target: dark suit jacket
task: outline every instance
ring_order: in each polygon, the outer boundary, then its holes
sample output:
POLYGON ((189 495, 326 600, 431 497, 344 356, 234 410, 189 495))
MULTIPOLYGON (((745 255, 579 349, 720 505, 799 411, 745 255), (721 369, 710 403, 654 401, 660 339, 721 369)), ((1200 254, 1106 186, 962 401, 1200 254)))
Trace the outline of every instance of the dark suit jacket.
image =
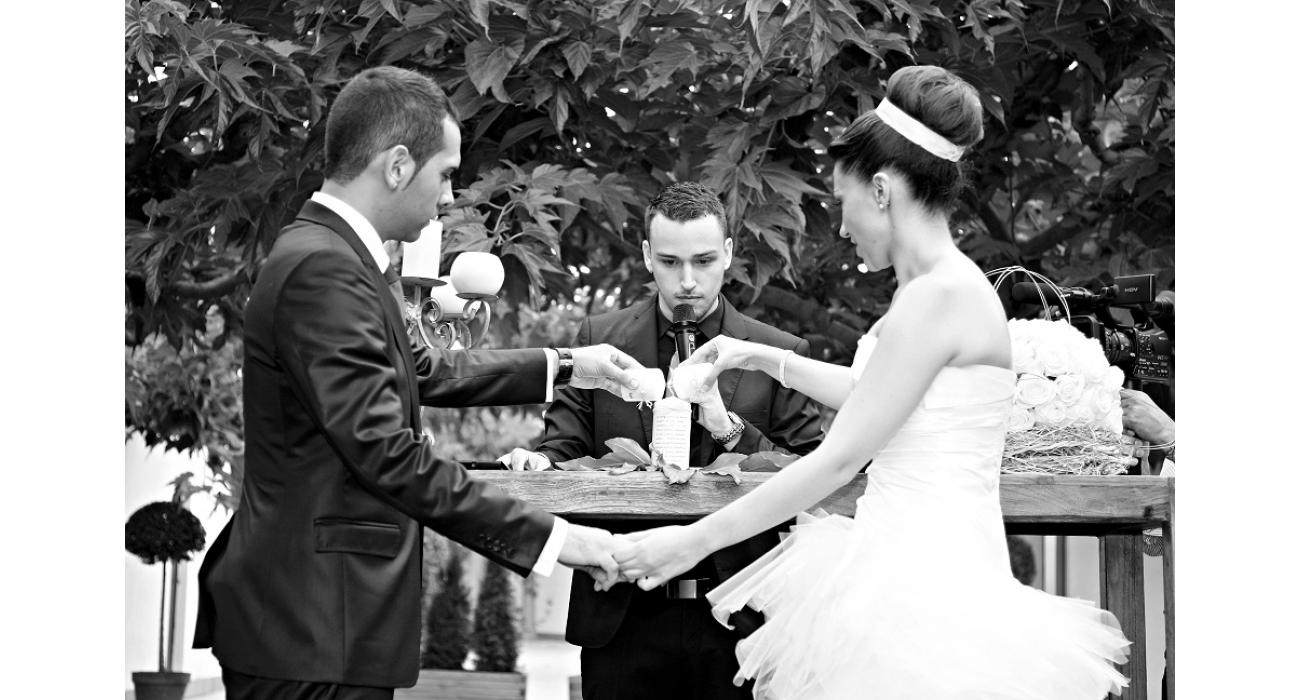
MULTIPOLYGON (((815 403, 796 391, 785 388, 764 373, 730 369, 719 376, 718 388, 724 404, 747 424, 734 452, 745 454, 775 450, 805 455, 819 444, 822 437, 820 413, 815 403)), ((652 435, 652 410, 604 391, 562 388, 545 414, 545 431, 537 450, 556 462, 587 455, 602 456, 610 451, 603 442, 614 437, 630 437, 646 448, 652 435)), ((621 584, 606 592, 593 591, 590 576, 575 570, 565 639, 578 646, 599 647, 608 643, 623 620, 634 592, 631 584, 621 584)), ((657 297, 652 297, 621 310, 594 316, 581 323, 574 346, 608 343, 624 351, 649 368, 657 366, 657 297)), ((723 335, 789 349, 807 357, 809 342, 749 318, 723 299, 724 309, 721 331, 723 335)), ((779 543, 776 528, 714 554, 710 559, 720 579, 726 579, 779 543)), ((638 530, 665 523, 590 520, 594 524, 616 531, 638 530)), ((706 435, 709 462, 725 450, 706 435)))
POLYGON ((524 576, 530 571, 550 534, 554 517, 507 496, 497 488, 471 479, 459 464, 437 458, 419 422, 419 405, 464 406, 544 402, 546 361, 542 350, 430 352, 409 338, 394 295, 374 259, 347 224, 329 209, 309 200, 293 223, 283 230, 259 274, 246 309, 244 366, 245 472, 240 506, 205 558, 200 571, 200 608, 194 647, 212 647, 223 667, 261 677, 383 687, 413 686, 418 674, 423 526, 427 526, 524 576))

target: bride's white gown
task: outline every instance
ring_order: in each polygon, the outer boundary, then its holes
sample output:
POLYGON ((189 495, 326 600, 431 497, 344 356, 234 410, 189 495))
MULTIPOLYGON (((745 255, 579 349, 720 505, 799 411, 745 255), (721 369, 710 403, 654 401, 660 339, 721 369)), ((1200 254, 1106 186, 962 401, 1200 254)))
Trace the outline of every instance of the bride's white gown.
MULTIPOLYGON (((874 459, 854 518, 802 516, 782 544, 707 595, 719 620, 746 604, 766 613, 766 623, 737 646, 741 676, 756 678, 755 698, 798 699, 1098 700, 1128 683, 1112 664, 1126 662, 1128 645, 1114 616, 1086 601, 1053 596, 1021 584, 1011 574, 999 498, 999 470, 1015 379, 1012 371, 987 365, 943 368, 912 415, 874 459)), ((873 335, 861 339, 851 373, 857 381, 876 342, 873 335)))

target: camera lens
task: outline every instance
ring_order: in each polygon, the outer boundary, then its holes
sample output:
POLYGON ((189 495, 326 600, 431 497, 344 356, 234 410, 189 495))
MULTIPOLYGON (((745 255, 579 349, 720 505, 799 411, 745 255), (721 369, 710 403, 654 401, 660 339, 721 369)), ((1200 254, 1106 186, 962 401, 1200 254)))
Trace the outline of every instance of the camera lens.
POLYGON ((1123 332, 1109 327, 1102 327, 1103 335, 1100 339, 1107 361, 1113 365, 1120 366, 1133 362, 1136 358, 1133 340, 1123 332))

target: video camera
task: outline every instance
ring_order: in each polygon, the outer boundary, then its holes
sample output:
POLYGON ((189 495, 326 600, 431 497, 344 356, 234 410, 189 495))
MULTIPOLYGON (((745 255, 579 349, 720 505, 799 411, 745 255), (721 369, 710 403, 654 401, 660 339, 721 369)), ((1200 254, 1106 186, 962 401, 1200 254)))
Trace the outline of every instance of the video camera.
POLYGON ((1099 284, 1097 289, 1078 287, 1061 287, 1059 297, 1054 289, 1031 282, 1013 284, 1010 298, 1016 302, 1046 304, 1061 307, 1062 301, 1069 309, 1069 322, 1086 336, 1099 341, 1109 363, 1124 371, 1126 387, 1143 391, 1170 417, 1174 417, 1173 398, 1174 364, 1173 360, 1174 300, 1172 290, 1155 294, 1153 274, 1114 277, 1112 284, 1099 284))

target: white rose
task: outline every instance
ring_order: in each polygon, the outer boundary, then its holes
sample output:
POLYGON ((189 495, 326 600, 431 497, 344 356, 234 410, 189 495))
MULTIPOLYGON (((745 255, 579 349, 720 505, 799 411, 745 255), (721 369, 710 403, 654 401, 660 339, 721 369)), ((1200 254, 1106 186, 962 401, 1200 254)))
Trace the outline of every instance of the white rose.
POLYGON ((1067 425, 1089 426, 1094 423, 1094 414, 1090 407, 1085 403, 1070 405, 1067 409, 1067 425))
POLYGON ((1027 430, 1033 427, 1035 422, 1035 411, 1031 408, 1020 405, 1016 405, 1012 407, 1008 429, 1009 432, 1014 432, 1027 430))
POLYGON ((1103 418, 1113 409, 1119 406, 1119 398, 1118 391, 1109 390, 1099 382, 1089 385, 1084 402, 1090 409, 1096 422, 1100 423, 1103 418))
POLYGON ((1037 360, 1034 342, 1025 336, 1012 339, 1012 368, 1018 374, 1042 374, 1041 362, 1037 360))
POLYGON ((1036 411, 1038 423, 1050 426, 1059 426, 1064 424, 1068 418, 1065 407, 1058 401, 1053 400, 1037 407, 1036 411))
POLYGON ((1057 377, 1055 381, 1058 396, 1060 401, 1067 406, 1072 406, 1080 402, 1086 387, 1086 382, 1082 376, 1074 374, 1065 374, 1057 377))
POLYGON ((1116 434, 1122 433, 1123 427, 1122 420, 1123 416, 1121 408, 1116 408, 1108 413, 1103 424, 1104 427, 1116 434))
POLYGON ((1061 344, 1050 342, 1039 346, 1036 350, 1036 356, 1041 361, 1043 368, 1043 374, 1054 377, 1068 373, 1071 369, 1069 354, 1061 344))
POLYGON ((1036 407, 1054 398, 1056 394, 1056 388, 1053 382, 1047 378, 1035 375, 1023 375, 1017 383, 1016 392, 1016 401, 1027 406, 1036 407))
POLYGON ((1107 368, 1103 381, 1103 385, 1109 390, 1117 392, 1122 387, 1124 379, 1123 371, 1116 367, 1112 366, 1107 368))
POLYGON ((1099 382, 1103 380, 1109 365, 1105 357, 1104 351, 1097 340, 1085 338, 1083 346, 1086 350, 1082 354, 1082 363, 1080 369, 1089 382, 1099 382))

